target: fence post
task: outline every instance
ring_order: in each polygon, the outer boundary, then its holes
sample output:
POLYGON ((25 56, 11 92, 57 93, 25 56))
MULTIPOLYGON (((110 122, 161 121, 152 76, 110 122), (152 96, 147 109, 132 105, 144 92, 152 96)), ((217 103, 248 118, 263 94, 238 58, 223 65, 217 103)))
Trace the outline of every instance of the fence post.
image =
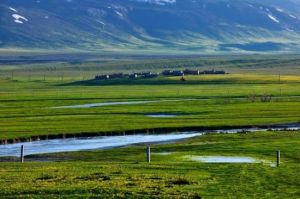
POLYGON ((20 162, 23 163, 24 161, 24 145, 21 145, 21 151, 20 162))
POLYGON ((280 157, 281 159, 280 154, 280 150, 278 150, 277 153, 277 157, 276 166, 279 167, 280 165, 280 157))
POLYGON ((148 144, 146 151, 147 162, 150 163, 151 161, 151 149, 149 145, 148 144))

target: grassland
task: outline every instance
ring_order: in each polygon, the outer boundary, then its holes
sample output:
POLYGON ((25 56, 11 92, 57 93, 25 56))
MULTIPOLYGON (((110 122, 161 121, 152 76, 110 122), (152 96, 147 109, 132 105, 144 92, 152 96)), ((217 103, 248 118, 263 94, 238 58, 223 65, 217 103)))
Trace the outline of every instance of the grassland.
POLYGON ((299 68, 297 56, 292 55, 280 56, 248 56, 184 58, 171 57, 163 60, 160 56, 154 57, 121 57, 119 61, 117 54, 111 58, 104 55, 97 61, 88 61, 93 58, 87 55, 82 57, 82 61, 77 60, 75 55, 69 57, 71 61, 51 62, 55 57, 25 58, 13 58, 12 63, 3 61, 1 68, 0 91, 0 140, 27 138, 34 136, 90 133, 105 132, 118 132, 143 129, 193 127, 206 128, 231 127, 241 125, 251 125, 293 122, 299 122, 299 113, 300 79, 298 74, 299 68), (165 67, 181 69, 179 66, 196 67, 203 69, 222 69, 233 74, 223 75, 188 76, 183 84, 178 77, 133 80, 125 79, 102 81, 95 81, 91 80, 95 74, 104 73, 141 71, 150 70, 158 71, 165 67), (91 103, 148 100, 163 100, 165 99, 175 99, 179 100, 200 99, 191 101, 166 102, 136 105, 97 107, 86 109, 53 109, 53 107, 91 103), (178 114, 177 118, 161 119, 149 118, 144 115, 151 113, 163 113, 178 114), (274 96, 271 103, 261 103, 259 97, 266 94, 274 96), (254 103, 247 101, 248 96, 254 94, 258 96, 254 103), (42 58, 49 61, 42 62, 42 58))
POLYGON ((1 163, 0 172, 0 195, 15 198, 85 198, 89 197, 110 198, 222 198, 290 198, 295 199, 300 197, 299 187, 300 178, 299 174, 300 132, 260 132, 247 134, 237 134, 207 135, 175 143, 152 146, 152 162, 149 164, 145 162, 145 146, 135 146, 123 148, 97 151, 64 153, 26 157, 27 163, 1 163), (276 150, 282 150, 282 165, 276 169, 268 163, 248 164, 220 164, 193 162, 185 157, 191 155, 207 155, 244 156, 256 158, 274 163, 276 150), (159 155, 163 152, 172 152, 168 155, 159 155), (48 160, 57 162, 35 162, 48 160))
MULTIPOLYGON (((197 128, 216 128, 278 124, 300 121, 300 62, 296 55, 279 55, 275 56, 235 56, 174 58, 150 57, 105 57, 98 60, 86 60, 58 61, 1 61, 0 76, 0 140, 9 140, 20 141, 20 138, 55 135, 68 135, 112 132, 116 133, 128 130, 134 130, 162 128, 171 129, 192 127, 197 128), (224 69, 232 74, 222 75, 186 76, 186 82, 181 82, 179 77, 161 77, 154 79, 139 79, 135 80, 121 79, 102 81, 91 80, 95 74, 116 72, 159 71, 163 68, 181 69, 187 67, 205 69, 224 69), (159 100, 177 100, 142 104, 120 105, 75 109, 58 108, 54 107, 106 102, 141 101, 159 100), (154 113, 177 114, 175 118, 150 118, 145 115, 154 113), (261 102, 261 95, 272 95, 271 102, 261 102), (256 96, 255 100, 250 99, 249 95, 256 96)), ((145 163, 145 146, 139 145, 116 149, 38 155, 26 157, 26 163, 20 164, 11 159, 1 158, 0 160, 12 162, 0 162, 0 198, 159 198, 299 198, 300 132, 259 132, 255 133, 230 135, 230 134, 207 135, 175 143, 152 145, 152 164, 145 163), (192 155, 205 155, 246 156, 263 160, 268 163, 248 164, 215 164, 195 162, 186 157, 192 155), (278 169, 269 165, 275 161, 275 153, 279 148, 282 152, 282 164, 278 169), (166 152, 171 154, 159 155, 166 152)))
POLYGON ((186 76, 187 81, 183 83, 177 78, 169 78, 161 77, 157 79, 142 80, 80 81, 75 81, 71 79, 60 80, 55 78, 45 81, 29 80, 23 77, 12 80, 1 80, 0 119, 0 139, 28 138, 34 136, 89 133, 134 130, 160 128, 195 127, 204 128, 235 127, 233 126, 298 122, 300 117, 300 88, 299 90, 300 80, 299 76, 292 76, 282 75, 280 82, 277 75, 266 75, 228 74, 230 75, 186 76), (151 103, 145 104, 96 107, 85 109, 53 109, 53 107, 103 102, 133 101, 146 100, 165 100, 168 99, 182 100, 191 99, 199 100, 151 103), (162 113, 177 114, 179 117, 160 119, 145 116, 152 113, 162 113), (265 94, 274 96, 270 103, 262 103, 258 97, 265 94), (251 102, 247 99, 249 95, 254 93, 258 96, 255 102, 251 102))

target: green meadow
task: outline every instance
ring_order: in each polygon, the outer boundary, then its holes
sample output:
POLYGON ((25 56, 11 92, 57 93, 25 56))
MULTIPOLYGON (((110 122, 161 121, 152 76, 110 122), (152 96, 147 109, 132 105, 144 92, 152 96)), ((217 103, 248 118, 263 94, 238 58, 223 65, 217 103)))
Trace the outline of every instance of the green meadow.
MULTIPOLYGON (((189 128, 198 129, 218 129, 248 126, 269 125, 300 122, 300 62, 297 55, 271 55, 184 57, 124 57, 119 55, 112 58, 108 57, 78 61, 63 61, 45 62, 33 61, 1 62, 0 73, 0 140, 17 141, 34 137, 74 136, 116 134, 128 131, 141 131, 157 129, 168 131, 178 131, 189 128), (224 70, 230 74, 223 75, 210 75, 186 76, 184 82, 178 77, 160 77, 152 79, 133 79, 93 80, 94 75, 119 72, 162 71, 163 68, 174 69, 192 68, 224 70), (149 101, 145 103, 99 106, 87 108, 63 107, 97 103, 118 102, 134 102, 149 101), (150 114, 165 114, 176 115, 171 118, 151 118, 150 114), (271 97, 267 102, 263 100, 264 96, 271 97)), ((300 198, 300 167, 300 135, 298 131, 286 131, 274 132, 265 132, 230 134, 210 134, 171 143, 158 143, 152 145, 152 163, 146 163, 145 148, 143 144, 113 149, 25 156, 25 164, 17 163, 18 159, 9 157, 0 158, 0 198, 293 198, 300 198), (260 163, 224 163, 220 164, 197 162, 190 158, 194 156, 236 156, 256 158, 260 163), (280 148, 282 155, 282 165, 274 168, 276 153, 280 148)))
POLYGON ((291 198, 295 199, 300 197, 299 187, 300 177, 299 173, 300 132, 259 132, 246 134, 211 134, 174 143, 159 145, 152 145, 152 160, 150 164, 146 163, 145 146, 134 146, 116 149, 93 151, 64 153, 32 156, 26 157, 26 163, 0 163, 0 191, 1 197, 12 198, 250 198, 291 198), (187 157, 192 156, 202 156, 213 155, 250 157, 265 161, 261 163, 224 163, 220 164, 214 163, 204 163, 193 161, 187 157), (276 153, 277 149, 281 149, 281 167, 273 167, 276 160, 276 153))
POLYGON ((156 79, 143 79, 131 80, 127 79, 96 81, 92 80, 74 81, 66 79, 62 82, 56 79, 46 81, 28 80, 23 78, 11 80, 1 80, 0 121, 0 139, 28 138, 32 136, 108 132, 122 132, 128 130, 136 130, 160 128, 195 127, 204 128, 209 127, 213 128, 241 126, 274 124, 292 122, 298 122, 300 117, 300 76, 282 75, 279 82, 277 75, 266 75, 228 74, 226 75, 186 76, 186 82, 181 82, 179 77, 160 77, 156 79), (52 108, 56 107, 106 102, 156 101, 158 100, 170 100, 152 103, 125 105, 116 105, 88 108, 52 108), (177 114, 176 118, 148 118, 147 114, 177 114), (271 102, 261 102, 261 95, 268 95, 272 96, 271 102), (248 99, 252 94, 256 96, 254 101, 248 99))

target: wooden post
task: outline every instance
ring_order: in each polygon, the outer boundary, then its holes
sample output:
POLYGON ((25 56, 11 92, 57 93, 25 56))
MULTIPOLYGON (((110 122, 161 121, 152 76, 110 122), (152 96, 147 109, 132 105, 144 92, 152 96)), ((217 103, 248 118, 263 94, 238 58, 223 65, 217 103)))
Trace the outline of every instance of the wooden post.
POLYGON ((276 166, 279 167, 280 165, 280 150, 278 150, 277 153, 277 157, 276 166))
POLYGON ((151 149, 149 145, 148 144, 146 151, 147 162, 150 163, 151 161, 151 149))
POLYGON ((20 162, 23 163, 24 161, 24 145, 21 145, 21 151, 20 162))
POLYGON ((282 89, 280 87, 280 97, 282 97, 282 89))

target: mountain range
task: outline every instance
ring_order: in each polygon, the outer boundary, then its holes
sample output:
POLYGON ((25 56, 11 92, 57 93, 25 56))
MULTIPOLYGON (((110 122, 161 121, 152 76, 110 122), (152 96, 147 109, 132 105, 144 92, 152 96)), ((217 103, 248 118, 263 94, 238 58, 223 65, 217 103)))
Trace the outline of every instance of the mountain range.
POLYGON ((211 53, 218 52, 297 52, 300 48, 300 0, 294 0, 178 0, 25 0, 0 0, 0 49, 35 49, 68 50, 105 51, 141 51, 211 53))

